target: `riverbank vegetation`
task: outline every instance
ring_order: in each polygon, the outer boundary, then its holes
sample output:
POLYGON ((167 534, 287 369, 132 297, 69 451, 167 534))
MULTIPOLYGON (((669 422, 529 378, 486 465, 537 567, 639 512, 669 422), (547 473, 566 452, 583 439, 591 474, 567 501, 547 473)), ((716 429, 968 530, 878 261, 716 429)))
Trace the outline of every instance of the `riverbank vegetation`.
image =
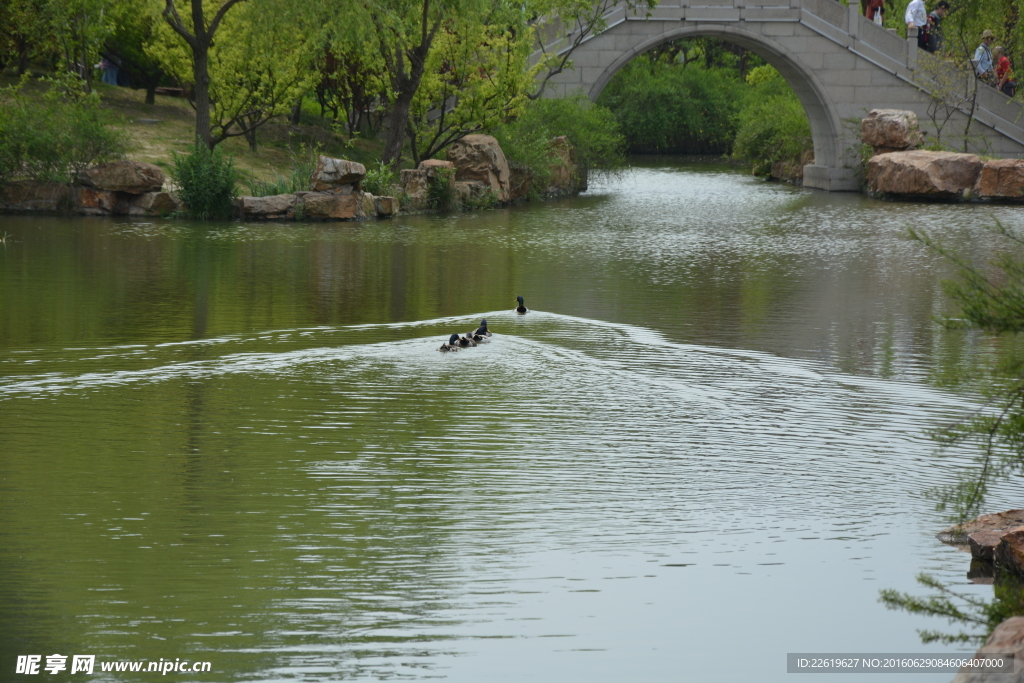
POLYGON ((626 136, 629 152, 637 153, 723 155, 749 163, 756 175, 767 175, 777 162, 797 166, 814 151, 806 115, 795 94, 778 71, 759 57, 740 47, 712 38, 695 38, 672 41, 640 56, 616 74, 597 101, 612 110, 626 136))
MULTIPOLYGON (((946 329, 978 331, 998 340, 988 365, 981 373, 964 377, 987 399, 987 406, 967 419, 932 433, 942 447, 964 444, 975 446, 977 453, 973 467, 965 469, 947 485, 931 492, 940 509, 950 511, 960 523, 981 512, 993 484, 1024 475, 1024 348, 1021 344, 1024 322, 1024 235, 997 223, 990 229, 1004 240, 1005 251, 988 264, 978 265, 922 232, 910 230, 910 236, 957 267, 958 278, 943 282, 943 289, 959 310, 940 319, 946 329)), ((953 633, 925 630, 919 632, 923 642, 981 642, 1005 619, 1024 614, 1024 578, 997 567, 994 571, 993 599, 988 601, 953 590, 932 576, 920 573, 916 581, 933 591, 930 596, 920 597, 890 589, 881 591, 879 600, 889 608, 944 618, 966 630, 953 633)))
MULTIPOLYGON (((43 94, 43 80, 59 77, 73 100, 88 103, 80 118, 124 143, 96 161, 125 154, 172 169, 172 156, 194 145, 221 150, 233 158, 241 182, 257 194, 292 185, 313 152, 351 159, 374 169, 383 163, 394 172, 443 153, 450 143, 472 133, 494 133, 508 144, 511 163, 531 165, 537 179, 544 179, 552 160, 540 147, 551 137, 567 135, 576 147, 583 165, 598 169, 623 164, 621 137, 611 116, 577 97, 557 106, 540 99, 548 78, 571 65, 552 45, 569 46, 603 29, 607 4, 580 0, 532 0, 523 4, 480 0, 328 3, 319 0, 142 0, 13 0, 0 6, 0 77, 7 88, 0 97, 0 121, 8 130, 26 120, 16 108, 57 106, 43 94)), ((17 158, 7 154, 5 179, 35 177, 25 156, 35 148, 25 147, 17 158)))

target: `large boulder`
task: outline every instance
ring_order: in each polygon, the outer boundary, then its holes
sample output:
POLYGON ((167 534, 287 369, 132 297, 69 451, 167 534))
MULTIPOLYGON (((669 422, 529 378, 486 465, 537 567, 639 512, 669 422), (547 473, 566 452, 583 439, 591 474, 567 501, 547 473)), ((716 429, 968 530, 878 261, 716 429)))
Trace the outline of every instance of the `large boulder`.
POLYGON ((868 161, 868 184, 871 191, 880 193, 938 199, 958 198, 971 192, 984 165, 977 155, 945 152, 907 151, 876 155, 868 161))
POLYGON ((387 217, 396 215, 399 211, 399 202, 397 198, 389 196, 378 196, 374 198, 376 216, 387 217))
POLYGON ((994 550, 994 563, 1002 570, 1024 577, 1024 527, 1005 532, 994 550))
POLYGON ((989 198, 1024 200, 1024 159, 999 159, 985 162, 978 179, 975 189, 975 196, 989 198))
POLYGON ((510 175, 508 162, 496 139, 492 136, 476 134, 467 136, 451 144, 447 151, 448 160, 452 162, 456 169, 456 181, 480 181, 490 186, 500 202, 509 202, 509 179, 510 175))
POLYGON ((455 181, 455 187, 456 195, 460 203, 464 206, 471 209, 484 208, 489 208, 497 202, 497 196, 489 184, 479 181, 455 181))
POLYGON ((416 210, 421 210, 427 208, 428 169, 405 169, 401 171, 401 180, 402 192, 405 197, 407 207, 416 210))
POLYGON ((922 140, 922 136, 919 130, 917 115, 912 111, 888 109, 874 109, 861 121, 861 141, 873 147, 876 154, 890 151, 907 150, 918 146, 922 140))
POLYGON ((138 195, 119 193, 119 200, 114 213, 139 216, 167 216, 181 210, 181 203, 171 193, 159 191, 161 192, 151 192, 138 195))
POLYGON ((1013 673, 1001 673, 983 672, 971 667, 962 667, 951 683, 1019 683, 1024 661, 1024 616, 1016 616, 1005 620, 997 626, 981 648, 977 650, 975 657, 981 659, 990 658, 997 655, 1013 655, 1013 673))
POLYGON ((366 168, 362 164, 348 160, 319 156, 317 166, 312 175, 312 189, 317 192, 351 192, 353 188, 351 186, 359 183, 366 176, 366 168), (349 186, 346 191, 345 186, 349 186))
POLYGON ((127 213, 127 209, 118 212, 118 206, 122 203, 118 192, 85 186, 76 186, 72 188, 75 212, 85 215, 109 215, 117 213, 127 213))
POLYGON ((509 191, 509 201, 515 201, 526 197, 530 190, 534 177, 534 172, 529 166, 520 163, 510 162, 509 191))
POLYGON ((455 167, 453 162, 444 160, 432 159, 428 159, 420 162, 417 168, 419 170, 424 170, 428 172, 428 177, 433 177, 433 176, 437 169, 448 169, 454 171, 455 167))
POLYGON ((267 220, 289 218, 293 218, 297 199, 296 194, 281 194, 272 196, 258 197, 251 197, 247 196, 240 199, 240 206, 243 217, 258 220, 267 220))
POLYGON ((68 185, 46 183, 31 181, 16 181, 0 185, 0 206, 9 211, 34 211, 69 212, 73 207, 73 195, 72 190, 68 185))
POLYGON ((158 167, 152 164, 141 162, 123 160, 100 164, 81 171, 77 174, 76 181, 79 185, 100 190, 138 194, 162 190, 165 179, 163 171, 158 167))
POLYGON ((973 558, 990 562, 994 560, 995 549, 1000 543, 1003 537, 1009 531, 1003 530, 993 530, 989 531, 977 531, 968 535, 969 547, 973 558))
POLYGON ((361 193, 340 194, 329 192, 301 192, 294 195, 302 202, 302 212, 307 219, 316 220, 348 220, 353 219, 362 214, 362 200, 361 193))
POLYGON ((1007 530, 1024 525, 1024 509, 1012 509, 1007 511, 982 515, 973 520, 951 526, 937 534, 937 538, 944 543, 958 545, 967 545, 969 541, 969 535, 978 531, 984 531, 1007 530))
POLYGON ((577 185, 578 167, 576 160, 575 150, 567 136, 559 136, 550 140, 547 144, 547 155, 551 163, 551 169, 552 173, 547 190, 550 193, 565 193, 574 191, 577 185))

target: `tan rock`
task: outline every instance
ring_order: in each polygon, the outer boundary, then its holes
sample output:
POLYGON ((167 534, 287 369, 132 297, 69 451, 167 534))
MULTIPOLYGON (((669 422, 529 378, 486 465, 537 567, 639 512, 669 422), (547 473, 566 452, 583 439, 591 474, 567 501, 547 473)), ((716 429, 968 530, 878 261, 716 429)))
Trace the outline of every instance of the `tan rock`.
POLYGON ((97 165, 79 172, 75 181, 80 185, 101 190, 139 194, 161 190, 165 180, 165 175, 159 167, 148 163, 123 160, 97 165))
POLYGON ((395 216, 399 211, 399 203, 397 198, 388 196, 379 196, 374 198, 375 204, 375 210, 377 215, 382 217, 395 216))
POLYGON ((74 210, 78 213, 86 215, 111 215, 117 213, 127 213, 127 211, 119 211, 120 198, 117 192, 84 186, 74 186, 73 191, 74 210))
POLYGON ((282 194, 273 196, 257 197, 241 197, 241 210, 243 217, 256 220, 289 218, 293 216, 297 198, 295 194, 282 194))
POLYGON ((405 196, 408 207, 417 210, 425 209, 427 205, 428 172, 424 169, 406 169, 401 171, 401 181, 402 191, 405 196))
MULTIPOLYGON (((358 184, 366 175, 366 167, 359 163, 342 159, 320 156, 315 170, 312 175, 312 189, 317 192, 332 191, 344 191, 342 186, 358 184)), ((351 186, 347 193, 352 191, 351 186)))
POLYGON ((15 181, 0 186, 0 204, 4 209, 12 211, 70 211, 73 205, 72 191, 71 187, 61 184, 42 183, 34 181, 15 181))
POLYGON ((362 193, 362 213, 366 216, 373 216, 376 212, 375 196, 367 192, 362 193))
POLYGON ((868 162, 868 184, 871 191, 889 194, 908 195, 931 198, 953 198, 961 196, 973 189, 983 164, 976 155, 945 152, 905 151, 873 156, 868 162))
POLYGON ((509 201, 514 201, 526 197, 530 190, 534 177, 534 173, 532 169, 526 165, 510 162, 509 193, 509 201))
POLYGON ((991 530, 987 531, 977 531, 968 535, 969 545, 972 557, 980 560, 993 561, 995 549, 1007 531, 1003 530, 991 530))
POLYGON ((1024 509, 1012 509, 1007 511, 982 515, 975 519, 946 528, 937 535, 938 539, 944 543, 958 545, 967 545, 969 541, 969 534, 979 531, 1007 530, 1024 525, 1024 509))
POLYGON ((975 195, 979 197, 1004 198, 1009 199, 1024 200, 1024 159, 1000 159, 985 162, 978 179, 975 189, 975 195))
POLYGON ((301 196, 304 214, 307 219, 320 220, 346 220, 355 218, 362 202, 360 194, 339 194, 328 192, 309 192, 307 193, 296 193, 297 198, 301 196))
POLYGON ((439 168, 450 169, 454 170, 455 167, 453 162, 444 160, 432 159, 428 159, 420 162, 416 170, 424 170, 431 171, 439 168))
POLYGON ((861 138, 864 143, 876 148, 876 154, 880 153, 877 148, 886 148, 890 150, 905 150, 918 146, 923 139, 919 129, 917 115, 912 111, 888 109, 877 109, 872 111, 861 121, 861 138))
POLYGON ((574 149, 566 136, 559 136, 549 141, 547 155, 552 162, 552 172, 547 191, 553 193, 572 191, 575 186, 575 180, 577 173, 577 166, 574 149))
POLYGON ((456 181, 455 186, 456 194, 460 203, 471 208, 488 206, 496 202, 497 198, 489 184, 478 181, 456 181))
POLYGON ((979 671, 970 667, 962 667, 951 683, 1019 683, 1021 673, 1024 669, 1024 616, 1017 616, 1008 619, 999 624, 985 642, 983 646, 977 650, 975 657, 984 659, 988 656, 1014 654, 1013 673, 988 673, 979 671))
POLYGON ((456 169, 456 181, 480 181, 490 186, 500 202, 509 202, 509 168, 507 160, 496 139, 487 135, 469 135, 453 143, 447 150, 448 159, 453 162, 456 169))
POLYGON ((114 213, 131 215, 154 216, 167 216, 181 209, 180 203, 171 193, 162 192, 152 192, 136 195, 119 193, 118 202, 114 213))
POLYGON ((1024 527, 1005 532, 994 551, 994 563, 1001 569, 1020 576, 1024 576, 1024 527))

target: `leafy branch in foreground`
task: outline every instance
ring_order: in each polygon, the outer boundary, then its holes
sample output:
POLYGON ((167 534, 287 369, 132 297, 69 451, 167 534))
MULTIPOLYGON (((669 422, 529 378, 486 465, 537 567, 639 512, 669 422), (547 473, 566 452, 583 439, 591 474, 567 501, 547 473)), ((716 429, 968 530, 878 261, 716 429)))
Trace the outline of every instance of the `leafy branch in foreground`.
POLYGON ((997 580, 994 586, 994 600, 989 602, 976 597, 955 592, 930 575, 921 573, 916 578, 917 582, 939 593, 926 597, 917 597, 891 589, 881 590, 879 599, 887 608, 906 611, 912 614, 919 614, 946 618, 950 624, 958 623, 966 626, 985 627, 982 633, 960 632, 953 635, 930 630, 917 630, 923 643, 938 642, 945 644, 960 642, 982 642, 998 624, 1007 618, 1024 613, 1024 585, 1013 579, 997 580))
MULTIPOLYGON (((1018 343, 1007 344, 1000 359, 986 375, 982 392, 989 404, 966 421, 932 432, 933 437, 944 446, 976 442, 981 448, 974 468, 961 474, 955 483, 932 492, 939 499, 939 509, 952 508, 960 521, 977 515, 993 482, 1024 472, 1024 363, 1018 343)), ((987 275, 959 254, 923 233, 910 228, 909 235, 956 265, 960 280, 943 281, 943 289, 959 306, 960 316, 943 316, 939 321, 948 329, 973 329, 989 333, 1015 336, 1024 330, 1024 262, 1010 253, 1001 254, 990 263, 994 275, 987 275)), ((991 230, 1018 247, 1024 247, 1024 238, 997 222, 991 230)))

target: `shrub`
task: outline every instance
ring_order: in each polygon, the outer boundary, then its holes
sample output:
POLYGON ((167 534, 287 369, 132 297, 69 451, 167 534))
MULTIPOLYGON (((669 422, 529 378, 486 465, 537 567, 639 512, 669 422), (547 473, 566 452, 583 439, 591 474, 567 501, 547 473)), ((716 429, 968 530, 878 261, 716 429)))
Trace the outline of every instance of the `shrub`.
POLYGON ((100 109, 97 94, 83 95, 80 88, 68 87, 59 79, 49 81, 47 89, 41 97, 31 97, 22 91, 26 81, 0 90, 0 183, 22 178, 47 182, 70 183, 77 172, 97 163, 122 158, 129 148, 128 136, 124 130, 111 124, 108 114, 100 109))
POLYGON ((448 213, 458 209, 458 199, 455 186, 455 169, 439 168, 432 169, 427 185, 427 203, 430 208, 439 211, 448 213))
POLYGON ((184 202, 191 217, 201 220, 229 218, 232 212, 234 201, 236 197, 237 173, 231 160, 216 150, 212 151, 201 145, 192 145, 188 154, 172 153, 173 163, 170 175, 178 187, 179 198, 184 202))
POLYGON ((491 131, 509 160, 527 166, 533 171, 532 194, 545 191, 551 174, 552 159, 549 154, 549 141, 564 134, 575 149, 581 177, 585 177, 589 169, 615 170, 625 166, 625 139, 620 131, 618 122, 607 108, 593 104, 582 94, 562 99, 540 99, 532 102, 518 118, 491 131))
POLYGON ((642 153, 719 154, 728 153, 735 133, 735 116, 742 104, 745 87, 734 69, 689 66, 637 58, 617 73, 598 98, 599 103, 610 108, 626 134, 630 152, 642 153))
POLYGON ((390 166, 378 161, 376 168, 372 167, 368 170, 366 175, 361 184, 362 189, 367 192, 376 196, 390 196, 392 192, 392 187, 398 183, 398 178, 396 173, 390 166))
POLYGON ((799 162, 801 155, 808 150, 813 150, 813 142, 806 114, 795 94, 782 77, 772 66, 753 69, 747 79, 751 85, 744 105, 737 117, 737 133, 733 148, 733 157, 751 162, 756 173, 763 174, 768 172, 773 163, 781 161, 799 162))

